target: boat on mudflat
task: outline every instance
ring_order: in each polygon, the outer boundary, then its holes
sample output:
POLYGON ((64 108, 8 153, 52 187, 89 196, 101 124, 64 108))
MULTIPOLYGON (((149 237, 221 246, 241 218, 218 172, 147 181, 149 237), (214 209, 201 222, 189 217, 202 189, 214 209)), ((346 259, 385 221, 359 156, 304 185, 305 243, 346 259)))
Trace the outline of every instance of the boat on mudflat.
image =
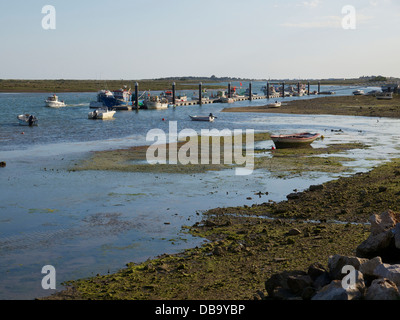
POLYGON ((393 99, 393 93, 391 92, 384 92, 380 93, 378 93, 374 96, 379 100, 389 100, 393 99))
POLYGON ((284 135, 272 135, 271 138, 275 144, 276 148, 282 148, 303 147, 308 146, 318 138, 322 136, 321 135, 317 133, 310 133, 306 132, 304 133, 299 133, 284 135))
POLYGON ((268 104, 267 105, 268 108, 277 108, 281 107, 282 103, 277 101, 276 102, 268 104))

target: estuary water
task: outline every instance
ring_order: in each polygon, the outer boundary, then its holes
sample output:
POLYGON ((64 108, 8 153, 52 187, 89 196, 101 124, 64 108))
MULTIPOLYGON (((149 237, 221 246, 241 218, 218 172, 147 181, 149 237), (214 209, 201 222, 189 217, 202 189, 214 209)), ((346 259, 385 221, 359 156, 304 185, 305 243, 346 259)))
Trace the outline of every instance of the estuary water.
MULTIPOLYGON (((283 200, 294 189, 303 190, 314 184, 322 183, 339 176, 319 172, 279 178, 265 170, 257 170, 248 176, 236 176, 233 170, 195 174, 132 173, 92 171, 79 172, 69 171, 76 163, 94 151, 152 144, 145 138, 150 129, 158 128, 168 133, 169 121, 176 121, 179 131, 190 127, 198 132, 202 129, 251 129, 276 133, 308 131, 322 133, 326 139, 314 142, 313 147, 318 148, 330 143, 362 142, 372 146, 368 149, 348 151, 339 155, 356 159, 348 164, 354 167, 354 172, 365 171, 378 164, 400 155, 399 120, 386 118, 238 113, 221 113, 222 108, 267 104, 267 100, 244 101, 233 104, 212 104, 171 108, 164 110, 119 111, 110 122, 88 120, 89 102, 96 99, 96 93, 59 93, 59 98, 67 103, 66 107, 57 109, 45 107, 44 100, 51 94, 33 93, 2 93, 0 97, 0 161, 6 161, 6 167, 0 169, 0 299, 31 299, 52 294, 55 290, 44 290, 40 284, 44 276, 41 272, 43 265, 53 265, 56 271, 57 290, 63 289, 61 282, 116 271, 129 262, 140 262, 164 253, 174 253, 200 244, 206 240, 192 237, 183 231, 182 226, 191 225, 201 220, 201 212, 207 209, 283 200), (34 113, 39 119, 39 126, 30 128, 18 125, 17 114, 34 113), (207 115, 211 112, 218 117, 214 123, 191 122, 188 115, 207 115), (259 191, 264 192, 263 196, 254 195, 259 191)), ((263 141, 255 147, 272 148, 272 141, 263 141)), ((350 95, 353 89, 340 88, 337 94, 350 95)), ((261 83, 253 85, 253 91, 261 93, 261 83)), ((336 90, 325 86, 322 90, 336 90)), ((186 91, 189 96, 194 91, 186 91)))

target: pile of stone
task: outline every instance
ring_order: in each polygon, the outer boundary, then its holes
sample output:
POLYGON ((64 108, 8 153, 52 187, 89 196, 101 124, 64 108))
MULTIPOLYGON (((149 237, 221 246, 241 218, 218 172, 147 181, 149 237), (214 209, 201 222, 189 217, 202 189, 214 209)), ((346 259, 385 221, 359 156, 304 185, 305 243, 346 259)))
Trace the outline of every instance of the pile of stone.
POLYGON ((356 256, 332 255, 328 261, 328 270, 319 264, 312 264, 307 271, 298 271, 284 272, 274 275, 264 283, 269 299, 338 300, 400 300, 400 294, 399 290, 400 284, 400 214, 389 210, 379 215, 370 216, 371 228, 370 237, 357 247, 356 256))

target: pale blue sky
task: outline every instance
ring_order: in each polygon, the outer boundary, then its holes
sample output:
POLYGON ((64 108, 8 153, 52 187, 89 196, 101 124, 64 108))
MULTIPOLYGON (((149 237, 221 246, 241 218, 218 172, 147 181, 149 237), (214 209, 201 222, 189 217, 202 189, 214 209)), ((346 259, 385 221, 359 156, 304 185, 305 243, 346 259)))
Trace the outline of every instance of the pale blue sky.
POLYGON ((292 0, 284 1, 248 0, 244 1, 234 0, 99 0, 95 1, 27 0, 0 1, 0 78, 51 79, 144 79, 173 76, 225 76, 261 79, 267 78, 307 78, 356 77, 366 75, 382 75, 400 77, 400 1, 396 0, 292 0), (53 5, 56 10, 56 30, 46 30, 42 29, 42 8, 46 5, 53 5), (346 30, 342 28, 342 7, 351 4, 356 10, 356 30, 346 30))

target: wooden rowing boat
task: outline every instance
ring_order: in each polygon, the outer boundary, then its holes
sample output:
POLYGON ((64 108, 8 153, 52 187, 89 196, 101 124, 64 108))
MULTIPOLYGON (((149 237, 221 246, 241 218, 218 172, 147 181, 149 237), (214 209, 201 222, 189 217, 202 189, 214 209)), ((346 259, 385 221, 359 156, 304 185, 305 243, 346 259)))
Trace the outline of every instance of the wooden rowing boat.
POLYGON ((280 148, 301 147, 308 146, 318 138, 322 136, 321 135, 317 133, 310 133, 307 132, 303 133, 298 133, 286 135, 275 135, 271 136, 271 138, 275 144, 276 148, 280 148))

